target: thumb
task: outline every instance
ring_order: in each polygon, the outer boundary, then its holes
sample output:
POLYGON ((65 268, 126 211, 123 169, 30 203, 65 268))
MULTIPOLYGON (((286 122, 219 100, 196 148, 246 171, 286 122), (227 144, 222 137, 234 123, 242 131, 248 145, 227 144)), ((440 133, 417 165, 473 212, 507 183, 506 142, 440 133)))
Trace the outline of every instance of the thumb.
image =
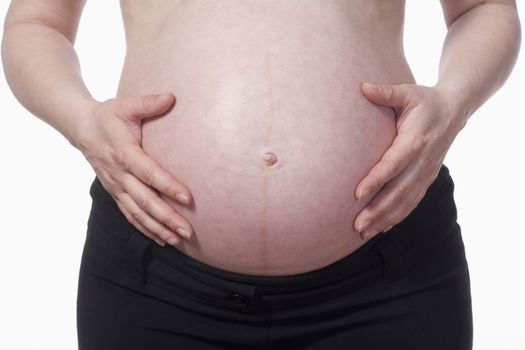
POLYGON ((171 93, 166 93, 162 94, 154 94, 136 97, 129 97, 123 104, 126 108, 127 118, 132 121, 138 122, 143 119, 160 115, 168 111, 172 106, 175 101, 175 96, 171 93))
POLYGON ((371 102, 384 106, 398 108, 405 106, 408 102, 407 93, 407 89, 406 85, 377 84, 369 83, 366 82, 362 84, 361 89, 366 98, 371 102))

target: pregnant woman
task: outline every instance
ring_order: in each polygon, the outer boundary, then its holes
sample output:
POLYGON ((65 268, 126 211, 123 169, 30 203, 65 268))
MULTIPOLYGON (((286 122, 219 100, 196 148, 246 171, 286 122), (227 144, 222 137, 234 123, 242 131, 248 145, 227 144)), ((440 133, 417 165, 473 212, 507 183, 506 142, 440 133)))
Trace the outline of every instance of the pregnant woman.
POLYGON ((126 37, 127 53, 116 98, 94 101, 83 83, 73 45, 84 0, 14 0, 7 15, 2 51, 6 74, 14 94, 26 108, 62 133, 88 160, 97 174, 90 189, 92 205, 80 270, 77 305, 78 338, 80 350, 123 349, 466 349, 472 348, 472 314, 468 268, 453 196, 454 183, 442 159, 470 116, 504 83, 513 68, 520 42, 520 26, 514 1, 441 0, 448 31, 435 87, 417 86, 403 52, 404 0, 275 0, 188 1, 178 0, 121 1, 126 37))

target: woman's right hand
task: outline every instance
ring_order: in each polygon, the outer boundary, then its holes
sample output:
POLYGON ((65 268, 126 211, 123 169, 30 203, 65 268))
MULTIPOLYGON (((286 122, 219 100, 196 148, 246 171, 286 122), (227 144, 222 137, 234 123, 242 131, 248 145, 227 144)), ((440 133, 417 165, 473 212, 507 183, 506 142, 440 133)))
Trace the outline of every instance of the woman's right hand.
POLYGON ((189 238, 193 231, 190 223, 179 214, 159 196, 159 192, 169 196, 181 203, 187 205, 191 203, 191 193, 186 187, 146 154, 141 145, 142 135, 142 119, 161 116, 170 110, 176 100, 174 94, 163 94, 134 97, 117 98, 95 103, 88 114, 77 127, 77 131, 74 140, 74 146, 80 150, 93 168, 99 180, 112 197, 128 221, 145 235, 163 246, 167 243, 173 245, 179 244, 182 238, 189 238))

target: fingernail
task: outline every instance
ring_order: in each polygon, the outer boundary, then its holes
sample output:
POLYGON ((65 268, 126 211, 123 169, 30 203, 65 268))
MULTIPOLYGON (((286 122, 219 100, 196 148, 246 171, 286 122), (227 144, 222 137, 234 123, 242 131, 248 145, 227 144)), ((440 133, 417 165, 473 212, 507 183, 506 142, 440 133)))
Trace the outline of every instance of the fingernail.
POLYGON ((180 228, 175 229, 177 230, 175 231, 181 235, 186 238, 190 238, 190 233, 182 228, 178 227, 180 228))
POLYGON ((368 194, 368 190, 366 187, 365 189, 361 189, 358 193, 357 195, 357 199, 359 200, 366 196, 368 194))
POLYGON ((362 234, 363 239, 366 240, 370 239, 371 238, 376 235, 376 234, 380 232, 380 231, 374 228, 368 230, 362 234))
POLYGON ((167 240, 168 245, 169 243, 170 245, 175 247, 179 242, 180 244, 180 239, 179 239, 175 237, 172 237, 167 240))
POLYGON ((167 243, 163 241, 157 238, 158 239, 154 239, 157 244, 162 247, 164 247, 166 244, 167 243))
POLYGON ((358 230, 360 232, 362 232, 370 225, 371 221, 369 220, 364 221, 359 227, 358 230))
POLYGON ((176 198, 178 201, 183 203, 184 204, 188 205, 189 203, 189 198, 185 195, 181 194, 177 194, 176 197, 176 198))
POLYGON ((171 94, 169 93, 164 93, 156 95, 156 99, 157 101, 165 99, 171 97, 171 94))
POLYGON ((364 83, 363 84, 364 87, 369 89, 372 90, 376 90, 376 85, 375 85, 371 83, 366 82, 364 83))

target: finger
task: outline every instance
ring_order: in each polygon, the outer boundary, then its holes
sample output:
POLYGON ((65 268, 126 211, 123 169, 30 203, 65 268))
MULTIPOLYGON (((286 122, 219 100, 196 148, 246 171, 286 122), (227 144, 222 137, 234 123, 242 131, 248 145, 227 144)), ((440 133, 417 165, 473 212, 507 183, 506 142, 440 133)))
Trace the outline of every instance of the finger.
POLYGON ((174 199, 183 204, 188 205, 191 203, 192 197, 190 192, 183 184, 178 181, 169 173, 160 166, 157 162, 147 155, 143 149, 139 146, 130 148, 126 157, 127 167, 130 172, 144 183, 149 186, 154 188, 160 192, 174 199))
POLYGON ((356 189, 355 195, 358 200, 365 197, 369 194, 377 191, 389 181, 400 173, 414 158, 418 153, 422 151, 425 145, 422 138, 409 136, 401 133, 397 135, 392 144, 383 155, 380 161, 374 165, 367 175, 361 180, 356 189))
POLYGON ((408 86, 410 85, 404 84, 396 85, 386 84, 382 84, 364 83, 361 85, 361 89, 364 95, 370 102, 384 106, 398 108, 408 105, 408 86))
POLYGON ((391 228, 395 225, 390 225, 390 226, 383 230, 383 232, 387 232, 391 229, 393 229, 391 228))
POLYGON ((153 218, 164 226, 186 238, 190 238, 192 232, 192 228, 190 224, 158 195, 152 188, 145 185, 139 180, 132 176, 130 176, 125 185, 126 193, 137 203, 139 207, 153 218))
POLYGON ((140 223, 135 221, 130 213, 123 203, 117 198, 113 195, 112 196, 121 211, 129 222, 142 233, 149 238, 155 241, 158 245, 163 246, 165 246, 166 243, 161 240, 157 235, 150 231, 146 228, 140 223))
POLYGON ((368 239, 380 232, 385 232, 392 227, 405 219, 417 206, 426 193, 426 189, 424 183, 421 183, 413 187, 414 188, 403 200, 391 207, 389 211, 370 227, 362 233, 363 239, 368 239))
POLYGON ((183 239, 178 234, 170 230, 155 220, 146 212, 139 207, 130 195, 124 193, 120 195, 119 199, 127 210, 129 216, 126 217, 130 223, 137 227, 142 227, 162 241, 163 243, 167 242, 171 244, 172 241, 171 238, 183 239))
POLYGON ((408 194, 404 200, 404 202, 400 200, 398 205, 394 205, 387 215, 384 215, 376 225, 378 228, 384 228, 383 232, 385 232, 404 220, 416 208, 427 193, 428 189, 435 179, 439 171, 439 167, 429 179, 424 176, 419 178, 418 182, 412 186, 412 191, 408 194))
POLYGON ((157 94, 135 97, 129 97, 121 99, 121 104, 125 110, 125 117, 129 120, 137 122, 141 121, 143 119, 160 115, 166 112, 171 108, 175 101, 175 96, 171 93, 167 93, 163 94, 157 94))
POLYGON ((400 213, 408 214, 418 205, 420 198, 418 196, 425 185, 427 181, 425 176, 421 176, 422 171, 418 163, 415 159, 400 175, 388 182, 386 186, 375 196, 367 207, 361 211, 355 220, 356 226, 363 235, 375 234, 398 222, 392 222, 392 215, 401 215, 400 213))

